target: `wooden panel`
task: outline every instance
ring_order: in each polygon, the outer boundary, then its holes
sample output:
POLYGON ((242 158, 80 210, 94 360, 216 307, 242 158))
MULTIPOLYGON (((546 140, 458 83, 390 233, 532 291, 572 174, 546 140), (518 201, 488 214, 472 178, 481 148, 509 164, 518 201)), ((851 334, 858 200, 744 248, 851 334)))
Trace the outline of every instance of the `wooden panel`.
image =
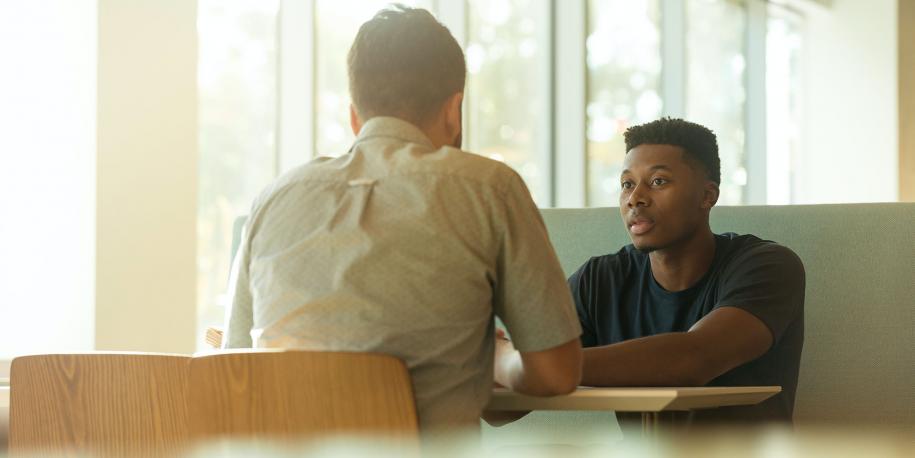
POLYGON ((193 438, 201 439, 216 436, 273 436, 299 439, 313 435, 339 433, 376 433, 410 442, 415 441, 418 429, 415 405, 409 373, 402 361, 390 356, 359 353, 338 353, 272 350, 244 350, 192 358, 190 371, 189 400, 190 431, 193 438))
POLYGON ((504 389, 496 389, 486 409, 492 411, 549 410, 560 410, 653 412, 707 408, 735 405, 755 405, 781 391, 781 387, 738 387, 652 388, 601 388, 581 387, 576 391, 567 395, 548 397, 537 397, 524 395, 504 389))
POLYGON ((185 398, 189 357, 176 355, 94 353, 27 356, 14 359, 12 364, 10 394, 10 451, 43 454, 71 453, 88 454, 97 456, 170 455, 178 454, 187 441, 187 412, 185 398))

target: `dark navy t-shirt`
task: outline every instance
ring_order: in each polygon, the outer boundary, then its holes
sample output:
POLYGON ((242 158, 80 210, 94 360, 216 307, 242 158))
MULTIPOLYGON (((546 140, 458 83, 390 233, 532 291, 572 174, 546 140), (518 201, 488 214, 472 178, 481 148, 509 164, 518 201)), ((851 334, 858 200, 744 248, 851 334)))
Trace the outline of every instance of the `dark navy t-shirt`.
POLYGON ((717 308, 729 306, 743 309, 760 319, 772 332, 774 343, 767 353, 712 380, 707 386, 748 386, 779 385, 783 391, 760 404, 693 411, 687 415, 689 422, 791 422, 804 334, 803 309, 805 290, 805 272, 801 261, 791 250, 774 242, 761 240, 754 235, 716 234, 716 252, 709 270, 696 284, 684 291, 672 292, 664 290, 654 278, 648 256, 629 245, 614 254, 593 257, 568 279, 575 301, 583 332, 581 340, 584 347, 604 346, 636 338, 671 332, 686 332, 699 320, 717 308))

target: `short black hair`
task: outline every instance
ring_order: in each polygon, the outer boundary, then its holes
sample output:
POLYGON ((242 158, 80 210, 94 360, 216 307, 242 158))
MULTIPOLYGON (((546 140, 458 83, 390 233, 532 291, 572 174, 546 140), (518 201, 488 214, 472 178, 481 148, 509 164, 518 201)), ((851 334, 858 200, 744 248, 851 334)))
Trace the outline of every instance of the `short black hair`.
POLYGON ((688 156, 703 167, 709 179, 720 185, 721 180, 720 161, 716 136, 711 130, 701 125, 676 118, 665 117, 651 122, 630 127, 624 134, 627 153, 634 148, 640 145, 647 144, 669 145, 681 147, 688 156))
POLYGON ((376 116, 395 116, 420 126, 436 114, 448 97, 464 90, 466 67, 463 51, 448 29, 426 10, 394 4, 382 10, 361 26, 348 55, 349 86, 353 104, 358 115, 364 121, 376 116))

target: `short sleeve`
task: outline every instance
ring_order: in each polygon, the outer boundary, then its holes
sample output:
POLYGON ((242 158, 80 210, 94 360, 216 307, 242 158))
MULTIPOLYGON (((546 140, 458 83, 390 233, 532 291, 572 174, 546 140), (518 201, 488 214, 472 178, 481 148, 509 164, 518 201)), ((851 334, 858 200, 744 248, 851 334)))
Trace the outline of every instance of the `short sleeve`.
POLYGON ((494 289, 494 307, 496 315, 502 320, 510 334, 516 348, 523 352, 540 351, 556 347, 579 337, 581 332, 570 292, 564 274, 549 238, 541 216, 521 178, 511 170, 510 180, 505 189, 496 225, 501 231, 494 289))
POLYGON ((251 294, 248 271, 250 260, 250 240, 248 240, 250 218, 245 225, 245 229, 242 234, 242 241, 235 256, 231 271, 229 283, 230 300, 226 315, 225 333, 222 344, 222 348, 252 348, 252 340, 250 332, 253 325, 253 299, 251 294))
POLYGON ((593 315, 593 307, 591 290, 592 286, 596 286, 591 277, 594 269, 594 259, 592 258, 569 277, 568 282, 582 331, 581 340, 583 347, 593 347, 598 345, 597 333, 595 332, 596 324, 593 315))
POLYGON ((752 247, 736 257, 723 277, 718 301, 714 308, 729 306, 740 308, 756 316, 771 330, 775 344, 779 341, 787 328, 802 314, 805 295, 805 271, 800 258, 790 249, 772 242, 765 242, 752 247))

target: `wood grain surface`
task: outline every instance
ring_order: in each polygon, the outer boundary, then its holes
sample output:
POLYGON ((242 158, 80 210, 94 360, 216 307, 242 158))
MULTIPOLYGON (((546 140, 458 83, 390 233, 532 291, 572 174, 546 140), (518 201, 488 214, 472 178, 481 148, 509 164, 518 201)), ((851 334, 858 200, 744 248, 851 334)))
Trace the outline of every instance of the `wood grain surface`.
POLYGON ((27 356, 14 359, 11 370, 10 429, 10 451, 39 455, 150 456, 167 456, 179 454, 187 444, 187 410, 185 400, 189 357, 176 355, 125 353, 89 353, 27 356))
POLYGON ((241 350, 196 357, 191 360, 188 404, 191 436, 196 439, 213 439, 217 437, 269 437, 299 440, 317 435, 347 434, 376 435, 408 443, 416 442, 418 428, 417 417, 410 376, 405 366, 399 359, 385 355, 361 353, 337 353, 282 350, 241 350))

